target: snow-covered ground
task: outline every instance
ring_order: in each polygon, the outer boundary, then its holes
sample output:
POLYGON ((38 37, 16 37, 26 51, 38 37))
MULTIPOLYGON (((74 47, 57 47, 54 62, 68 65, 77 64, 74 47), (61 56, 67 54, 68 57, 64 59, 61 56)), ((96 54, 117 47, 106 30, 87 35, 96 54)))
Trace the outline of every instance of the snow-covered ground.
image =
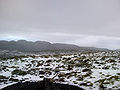
POLYGON ((10 58, 0 58, 0 88, 6 87, 7 86, 18 82, 33 81, 39 81, 44 79, 42 78, 49 78, 51 81, 59 83, 63 83, 67 84, 74 85, 81 87, 88 90, 98 90, 102 87, 110 88, 115 89, 120 89, 120 53, 116 52, 100 52, 96 53, 89 53, 79 54, 59 55, 34 55, 22 56, 18 56, 10 58))

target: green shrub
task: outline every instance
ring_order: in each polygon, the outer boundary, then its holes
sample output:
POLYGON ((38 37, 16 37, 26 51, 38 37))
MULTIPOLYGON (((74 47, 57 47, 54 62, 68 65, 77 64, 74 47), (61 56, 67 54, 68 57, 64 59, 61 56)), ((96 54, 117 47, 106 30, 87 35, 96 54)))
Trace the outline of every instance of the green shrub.
POLYGON ((19 70, 17 69, 11 72, 13 73, 11 74, 16 75, 23 75, 23 76, 27 74, 27 72, 25 71, 19 70))

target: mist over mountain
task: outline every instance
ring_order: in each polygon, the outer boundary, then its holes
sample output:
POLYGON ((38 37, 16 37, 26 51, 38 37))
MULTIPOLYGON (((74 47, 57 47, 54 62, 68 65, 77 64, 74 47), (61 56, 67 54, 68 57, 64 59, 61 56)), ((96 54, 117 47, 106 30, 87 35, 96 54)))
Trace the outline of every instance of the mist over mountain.
POLYGON ((0 41, 0 50, 17 50, 23 52, 33 52, 48 51, 50 50, 59 51, 73 50, 76 51, 86 51, 84 50, 88 51, 86 50, 102 51, 108 51, 108 49, 101 48, 89 47, 82 47, 72 44, 55 43, 52 44, 52 43, 45 41, 37 41, 35 42, 23 40, 19 40, 17 41, 0 41))

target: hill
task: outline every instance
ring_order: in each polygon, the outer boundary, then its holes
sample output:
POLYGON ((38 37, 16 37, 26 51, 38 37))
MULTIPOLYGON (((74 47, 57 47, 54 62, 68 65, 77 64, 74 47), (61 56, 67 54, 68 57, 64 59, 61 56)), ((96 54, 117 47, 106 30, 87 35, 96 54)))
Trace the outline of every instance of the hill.
POLYGON ((73 44, 69 44, 55 43, 52 44, 52 43, 44 41, 37 41, 35 42, 23 40, 19 40, 17 41, 0 41, 0 50, 8 50, 12 51, 15 50, 23 52, 34 52, 49 51, 110 51, 107 49, 102 48, 88 47, 81 47, 73 44))

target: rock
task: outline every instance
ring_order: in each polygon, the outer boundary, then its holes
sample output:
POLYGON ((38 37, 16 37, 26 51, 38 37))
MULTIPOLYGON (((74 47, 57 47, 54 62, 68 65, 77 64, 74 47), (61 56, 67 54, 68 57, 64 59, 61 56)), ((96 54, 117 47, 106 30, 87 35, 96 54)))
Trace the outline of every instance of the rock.
POLYGON ((83 69, 82 72, 86 72, 91 71, 90 69, 83 69))
POLYGON ((43 71, 39 71, 39 74, 45 74, 45 72, 43 71))

